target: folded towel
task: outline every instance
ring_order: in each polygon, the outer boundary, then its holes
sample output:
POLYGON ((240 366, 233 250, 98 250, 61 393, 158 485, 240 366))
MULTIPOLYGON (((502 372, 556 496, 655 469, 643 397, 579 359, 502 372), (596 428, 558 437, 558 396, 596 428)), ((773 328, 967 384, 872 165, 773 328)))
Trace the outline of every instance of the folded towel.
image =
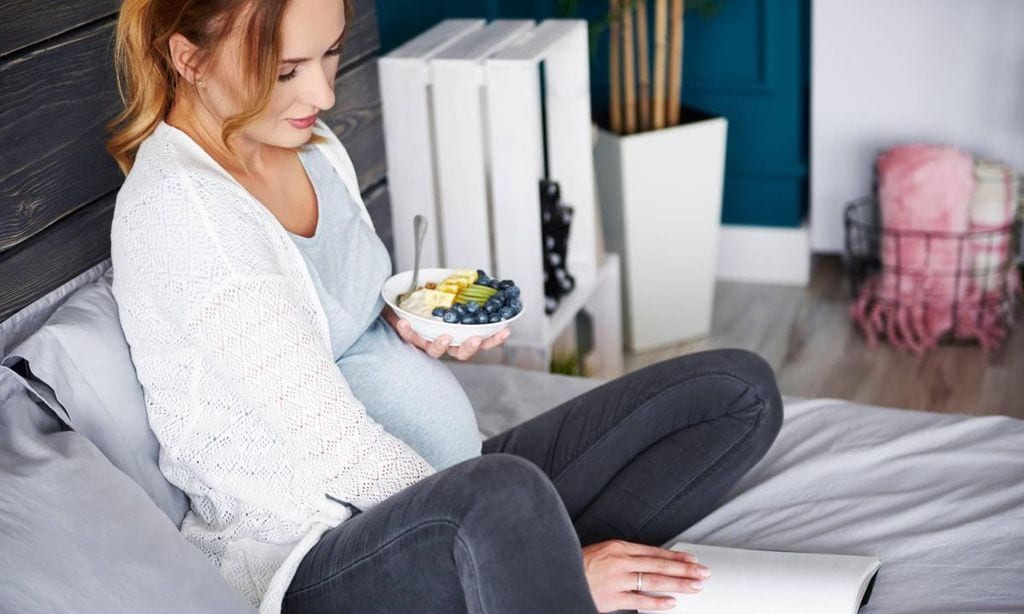
POLYGON ((978 338, 983 347, 990 349, 997 347, 1007 332, 1005 324, 1005 295, 1019 292, 1019 277, 1010 263, 1011 232, 999 232, 1008 228, 1015 219, 1020 198, 1019 178, 1017 173, 1001 162, 978 160, 975 165, 976 185, 970 208, 970 237, 967 242, 967 269, 970 274, 961 288, 956 333, 959 338, 978 338))

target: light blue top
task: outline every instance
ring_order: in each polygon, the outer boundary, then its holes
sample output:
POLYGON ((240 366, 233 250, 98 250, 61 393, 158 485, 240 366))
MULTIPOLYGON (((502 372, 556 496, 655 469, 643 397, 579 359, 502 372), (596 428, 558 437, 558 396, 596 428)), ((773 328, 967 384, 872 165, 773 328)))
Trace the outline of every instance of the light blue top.
POLYGON ((314 147, 306 145, 300 149, 299 156, 316 192, 319 213, 316 228, 311 238, 288 232, 305 260, 327 316, 335 361, 356 397, 364 404, 368 414, 386 430, 404 441, 423 456, 435 469, 440 470, 481 453, 481 440, 472 406, 458 382, 444 364, 402 340, 380 315, 384 303, 379 294, 383 283, 391 274, 391 262, 387 250, 379 238, 360 217, 358 206, 326 157, 314 147))

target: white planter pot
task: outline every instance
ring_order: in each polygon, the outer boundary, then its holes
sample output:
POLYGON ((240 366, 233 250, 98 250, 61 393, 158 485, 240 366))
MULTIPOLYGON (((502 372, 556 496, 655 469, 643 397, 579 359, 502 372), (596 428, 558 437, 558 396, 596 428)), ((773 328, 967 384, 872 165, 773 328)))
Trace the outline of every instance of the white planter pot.
POLYGON ((595 167, 603 223, 608 249, 622 255, 623 289, 623 311, 626 343, 631 351, 642 351, 707 335, 711 326, 724 174, 727 119, 697 112, 695 121, 656 131, 621 136, 599 128, 595 152, 595 167))

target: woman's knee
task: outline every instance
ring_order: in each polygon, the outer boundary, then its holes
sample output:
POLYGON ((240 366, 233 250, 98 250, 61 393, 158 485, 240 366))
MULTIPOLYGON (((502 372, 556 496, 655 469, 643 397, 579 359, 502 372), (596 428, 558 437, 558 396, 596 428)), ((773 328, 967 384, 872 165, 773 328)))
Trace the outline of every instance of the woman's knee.
POLYGON ((770 364, 760 355, 744 349, 724 349, 718 351, 723 353, 723 358, 730 366, 730 370, 734 376, 746 383, 754 393, 759 403, 758 411, 760 415, 760 437, 769 445, 773 442, 781 426, 783 415, 783 406, 775 374, 770 364))
POLYGON ((496 512, 511 505, 533 507, 557 507, 562 504, 557 491, 546 474, 534 463, 520 456, 504 453, 490 453, 460 463, 452 468, 456 474, 451 477, 472 497, 473 504, 494 508, 496 512))
POLYGON ((532 462, 516 455, 501 453, 492 453, 461 463, 454 468, 460 471, 458 478, 463 484, 463 496, 467 498, 458 522, 460 535, 472 541, 492 542, 498 534, 504 539, 523 539, 531 541, 544 534, 545 539, 570 545, 577 540, 571 521, 562 499, 546 474, 532 462))
POLYGON ((777 384, 775 374, 770 364, 763 357, 756 353, 748 350, 736 348, 727 348, 708 351, 716 356, 714 362, 718 363, 723 370, 740 379, 759 392, 765 392, 760 396, 771 396, 777 392, 777 384))
POLYGON ((738 387, 734 393, 719 389, 716 394, 720 395, 746 392, 736 399, 733 410, 756 413, 759 426, 760 436, 767 439, 769 443, 774 439, 781 425, 782 419, 782 402, 775 374, 770 364, 761 356, 748 350, 728 348, 712 350, 680 357, 680 361, 691 357, 698 364, 688 366, 703 372, 728 376, 738 387))

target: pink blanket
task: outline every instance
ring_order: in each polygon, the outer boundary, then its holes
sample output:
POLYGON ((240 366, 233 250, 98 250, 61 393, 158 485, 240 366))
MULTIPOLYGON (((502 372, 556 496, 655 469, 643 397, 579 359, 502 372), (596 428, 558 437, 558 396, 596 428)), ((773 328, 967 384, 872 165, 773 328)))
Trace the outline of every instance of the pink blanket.
MULTIPOLYGON (((1016 175, 1004 167, 1006 182, 977 181, 974 160, 969 154, 951 147, 919 144, 895 147, 878 156, 878 195, 883 227, 881 248, 882 274, 867 280, 851 306, 851 317, 859 323, 873 347, 882 336, 895 346, 918 354, 935 346, 942 337, 950 333, 959 338, 977 338, 985 349, 997 347, 1006 332, 1004 313, 1006 272, 997 271, 1008 258, 1009 241, 972 240, 968 232, 1002 228, 1012 222, 1016 204, 1016 175)), ((994 174, 991 168, 978 171, 994 174)))

